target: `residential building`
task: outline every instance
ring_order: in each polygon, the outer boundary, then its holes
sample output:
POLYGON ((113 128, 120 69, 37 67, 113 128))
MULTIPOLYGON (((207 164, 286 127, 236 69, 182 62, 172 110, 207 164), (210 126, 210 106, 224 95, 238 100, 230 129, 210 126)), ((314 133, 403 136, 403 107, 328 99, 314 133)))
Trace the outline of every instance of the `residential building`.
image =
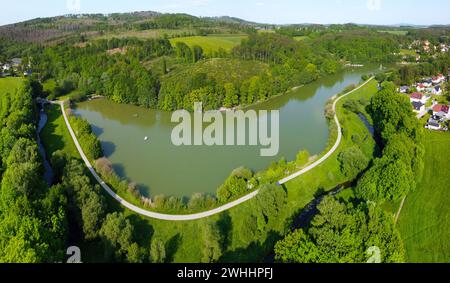
POLYGON ((433 120, 435 119, 430 119, 427 124, 426 127, 427 129, 434 130, 441 130, 442 127, 441 126, 438 121, 433 120))
POLYGON ((434 87, 432 91, 432 94, 439 95, 443 94, 442 93, 442 90, 440 86, 438 85, 434 87))
POLYGON ((424 104, 421 102, 412 102, 412 104, 414 111, 415 111, 420 113, 425 111, 425 104, 424 104))
POLYGON ((437 104, 435 105, 434 105, 432 109, 433 111, 433 115, 444 116, 445 116, 446 119, 450 119, 450 106, 447 105, 437 104))
POLYGON ((408 86, 401 86, 399 90, 400 93, 408 93, 410 91, 410 87, 408 86))

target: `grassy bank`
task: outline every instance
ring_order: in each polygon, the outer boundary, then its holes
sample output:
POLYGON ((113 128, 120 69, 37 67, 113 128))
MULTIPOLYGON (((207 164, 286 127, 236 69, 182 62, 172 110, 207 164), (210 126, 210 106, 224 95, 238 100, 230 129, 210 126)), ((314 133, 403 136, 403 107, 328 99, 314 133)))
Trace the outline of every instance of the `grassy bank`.
POLYGON ((450 208, 447 203, 450 198, 449 181, 450 164, 449 160, 450 152, 450 133, 444 133, 427 131, 424 143, 426 148, 425 161, 425 168, 422 181, 418 185, 416 190, 408 195, 407 199, 401 213, 398 224, 405 246, 409 262, 450 262, 450 243, 449 239, 450 231, 450 208))
MULTIPOLYGON (((333 189, 337 186, 350 180, 341 173, 338 156, 345 148, 357 145, 368 158, 372 159, 376 149, 376 144, 367 128, 356 114, 345 110, 342 106, 346 101, 352 99, 357 100, 364 99, 369 102, 371 96, 377 92, 377 85, 376 81, 372 81, 362 88, 350 95, 342 99, 337 105, 337 114, 342 127, 343 135, 341 143, 339 147, 333 155, 323 163, 311 171, 292 181, 286 184, 289 194, 289 203, 290 213, 295 213, 298 209, 303 207, 314 199, 317 192, 324 191, 328 191, 333 189), (364 141, 360 144, 356 144, 351 138, 355 136, 359 136, 364 141)), ((336 132, 331 132, 329 148, 332 147, 335 141, 336 132)))
POLYGON ((46 105, 46 111, 48 118, 47 124, 43 129, 40 135, 44 147, 47 153, 47 156, 51 157, 54 152, 60 150, 72 157, 76 158, 80 158, 74 143, 67 128, 62 115, 59 105, 46 105))

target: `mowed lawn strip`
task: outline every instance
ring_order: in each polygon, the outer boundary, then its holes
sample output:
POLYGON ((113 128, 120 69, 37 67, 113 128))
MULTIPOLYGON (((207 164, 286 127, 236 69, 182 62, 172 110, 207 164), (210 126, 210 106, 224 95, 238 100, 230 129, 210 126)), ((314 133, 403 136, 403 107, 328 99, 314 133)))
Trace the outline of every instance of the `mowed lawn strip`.
POLYGON ((404 243, 407 253, 408 261, 416 263, 443 262, 450 263, 450 208, 449 204, 450 196, 450 133, 431 132, 427 131, 424 143, 426 148, 425 163, 425 167, 422 181, 418 185, 416 190, 408 195, 400 216, 398 224, 404 243))

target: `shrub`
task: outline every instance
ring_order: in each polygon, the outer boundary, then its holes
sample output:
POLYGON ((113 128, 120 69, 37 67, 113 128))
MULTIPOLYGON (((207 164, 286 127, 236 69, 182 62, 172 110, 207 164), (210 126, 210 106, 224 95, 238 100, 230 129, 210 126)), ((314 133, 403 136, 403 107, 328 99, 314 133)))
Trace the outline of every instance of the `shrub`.
POLYGON ((306 151, 301 151, 297 154, 295 164, 299 167, 303 166, 308 163, 309 159, 309 155, 308 151, 304 150, 306 151))
POLYGON ((217 197, 220 203, 225 203, 237 197, 242 195, 249 190, 247 188, 247 183, 244 178, 240 178, 236 176, 231 175, 225 182, 217 191, 217 197))
POLYGON ((344 150, 339 154, 338 159, 340 163, 341 172, 347 177, 355 177, 363 170, 368 166, 369 160, 358 147, 351 147, 344 150))
POLYGON ((352 99, 348 99, 343 105, 344 108, 352 112, 357 114, 361 112, 361 107, 357 101, 352 99))
POLYGON ((115 174, 115 170, 114 172, 113 166, 110 160, 105 157, 103 157, 96 160, 95 160, 94 164, 96 169, 101 175, 106 176, 111 176, 115 174))

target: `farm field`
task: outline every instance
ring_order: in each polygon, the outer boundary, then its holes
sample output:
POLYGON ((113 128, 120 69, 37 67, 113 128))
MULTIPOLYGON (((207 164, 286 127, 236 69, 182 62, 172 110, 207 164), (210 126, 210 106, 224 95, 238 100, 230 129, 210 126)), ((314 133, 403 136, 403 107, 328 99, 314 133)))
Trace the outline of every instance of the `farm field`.
POLYGON ((195 45, 201 46, 206 54, 210 54, 217 51, 221 48, 228 52, 232 50, 235 46, 239 45, 241 41, 248 36, 242 35, 213 35, 209 36, 198 36, 188 37, 174 38, 169 41, 174 45, 178 42, 183 42, 192 48, 195 45))
POLYGON ((401 49, 400 54, 407 56, 415 56, 417 55, 415 51, 413 50, 405 49, 401 49))
POLYGON ((422 182, 418 186, 416 190, 408 195, 405 205, 401 213, 398 224, 405 246, 409 262, 419 263, 446 262, 450 262, 450 243, 448 238, 450 234, 450 208, 447 203, 450 198, 449 181, 450 164, 448 158, 450 151, 450 133, 431 132, 427 131, 425 139, 426 154, 425 157, 425 169, 422 182))
POLYGON ((408 34, 408 31, 400 30, 384 30, 386 31, 381 30, 377 32, 386 33, 397 35, 401 35, 403 36, 408 34))
POLYGON ((309 39, 309 37, 307 36, 297 36, 293 37, 294 40, 299 41, 303 41, 309 39))

